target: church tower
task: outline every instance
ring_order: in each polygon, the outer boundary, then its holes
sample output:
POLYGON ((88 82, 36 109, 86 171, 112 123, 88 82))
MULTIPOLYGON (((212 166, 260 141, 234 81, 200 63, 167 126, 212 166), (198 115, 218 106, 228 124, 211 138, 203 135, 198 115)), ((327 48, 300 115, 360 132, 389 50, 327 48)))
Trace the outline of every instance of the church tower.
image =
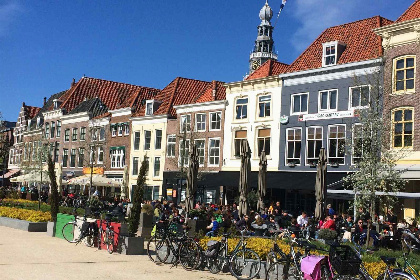
POLYGON ((277 54, 274 53, 274 42, 272 38, 273 31, 274 27, 272 26, 270 21, 273 15, 273 12, 267 1, 260 11, 259 15, 261 22, 258 28, 258 34, 253 51, 250 55, 249 64, 249 75, 253 72, 261 65, 268 60, 271 59, 277 60, 277 54))

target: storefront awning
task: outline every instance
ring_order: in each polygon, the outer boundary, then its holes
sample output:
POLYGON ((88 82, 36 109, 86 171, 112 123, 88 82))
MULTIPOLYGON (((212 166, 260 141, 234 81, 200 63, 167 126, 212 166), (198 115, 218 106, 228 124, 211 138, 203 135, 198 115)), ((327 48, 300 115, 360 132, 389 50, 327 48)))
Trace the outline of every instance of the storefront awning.
MULTIPOLYGON (((420 193, 399 192, 388 192, 390 193, 383 192, 379 192, 375 192, 376 197, 377 196, 387 196, 385 195, 395 196, 399 198, 409 198, 420 199, 420 193)), ((352 190, 327 190, 327 193, 333 195, 347 195, 352 197, 353 198, 354 198, 355 192, 352 190)))
POLYGON ((115 147, 110 147, 110 151, 118 150, 122 150, 125 151, 125 146, 113 146, 115 147))
POLYGON ((0 176, 0 179, 7 179, 17 174, 20 170, 21 169, 12 169, 10 170, 3 175, 0 176))

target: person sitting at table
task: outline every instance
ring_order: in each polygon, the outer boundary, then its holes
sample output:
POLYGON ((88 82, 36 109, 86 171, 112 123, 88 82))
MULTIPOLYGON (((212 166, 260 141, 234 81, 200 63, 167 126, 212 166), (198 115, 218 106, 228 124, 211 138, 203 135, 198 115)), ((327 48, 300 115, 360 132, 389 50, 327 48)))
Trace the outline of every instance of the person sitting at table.
POLYGON ((308 224, 308 219, 307 214, 304 210, 301 215, 297 217, 297 222, 300 227, 306 227, 308 224))
POLYGON ((254 230, 255 234, 255 236, 264 236, 266 229, 267 231, 267 226, 264 222, 264 220, 260 217, 262 216, 257 215, 255 219, 251 224, 251 226, 254 230))
POLYGON ((321 228, 324 229, 336 230, 336 226, 335 221, 333 217, 334 216, 327 216, 326 219, 325 223, 323 224, 321 228))
POLYGON ((384 230, 384 234, 381 239, 381 240, 383 247, 394 250, 397 249, 398 243, 399 243, 398 232, 393 224, 390 224, 388 230, 384 230))

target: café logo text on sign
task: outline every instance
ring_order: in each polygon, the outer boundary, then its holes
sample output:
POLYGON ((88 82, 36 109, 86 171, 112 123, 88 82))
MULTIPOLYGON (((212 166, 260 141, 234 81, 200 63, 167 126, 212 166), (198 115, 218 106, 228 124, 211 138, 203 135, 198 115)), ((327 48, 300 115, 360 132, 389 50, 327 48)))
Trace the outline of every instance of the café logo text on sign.
POLYGON ((348 111, 328 112, 323 112, 315 114, 311 114, 303 115, 299 116, 299 121, 321 120, 326 119, 342 118, 353 117, 355 116, 354 111, 354 110, 350 110, 348 111))

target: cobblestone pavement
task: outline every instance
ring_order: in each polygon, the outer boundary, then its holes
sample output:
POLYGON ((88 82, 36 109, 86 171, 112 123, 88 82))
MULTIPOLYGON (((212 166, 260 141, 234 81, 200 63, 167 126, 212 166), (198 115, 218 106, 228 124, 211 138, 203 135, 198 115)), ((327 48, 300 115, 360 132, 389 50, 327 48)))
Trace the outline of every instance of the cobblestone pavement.
POLYGON ((111 255, 104 250, 99 251, 94 248, 87 247, 83 244, 76 245, 68 243, 64 240, 47 236, 46 233, 30 233, 10 228, 0 226, 0 279, 4 280, 15 279, 28 279, 32 280, 41 279, 52 279, 56 280, 63 279, 75 279, 79 280, 88 279, 116 279, 179 280, 198 279, 209 280, 227 279, 231 280, 236 279, 229 274, 220 274, 214 275, 206 271, 187 271, 180 267, 170 268, 170 265, 156 265, 149 260, 147 255, 135 256, 120 255, 115 253, 111 255))

